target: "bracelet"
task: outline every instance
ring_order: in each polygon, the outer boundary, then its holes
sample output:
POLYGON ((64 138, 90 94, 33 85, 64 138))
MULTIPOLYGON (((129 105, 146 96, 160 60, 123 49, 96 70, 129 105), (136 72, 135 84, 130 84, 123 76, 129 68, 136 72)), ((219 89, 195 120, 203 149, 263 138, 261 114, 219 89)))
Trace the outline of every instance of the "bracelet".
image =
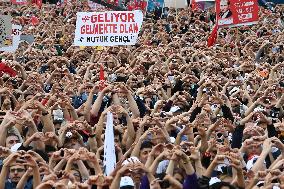
POLYGON ((93 135, 89 134, 89 138, 93 138, 97 135, 95 134, 91 134, 93 135))

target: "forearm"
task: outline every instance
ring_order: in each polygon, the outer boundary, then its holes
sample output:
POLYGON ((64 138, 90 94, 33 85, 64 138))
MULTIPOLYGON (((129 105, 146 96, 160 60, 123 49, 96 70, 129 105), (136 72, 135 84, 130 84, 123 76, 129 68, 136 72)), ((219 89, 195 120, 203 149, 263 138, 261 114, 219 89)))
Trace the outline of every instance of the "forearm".
POLYGON ((25 80, 27 79, 27 74, 24 68, 23 67, 19 67, 21 68, 19 69, 21 73, 22 79, 25 80))
POLYGON ((195 173, 195 171, 193 167, 189 158, 188 156, 184 161, 183 164, 183 166, 187 175, 193 175, 191 174, 195 173))
POLYGON ((82 178, 86 180, 89 176, 89 174, 88 170, 84 164, 81 160, 78 160, 77 163, 79 170, 79 171, 81 174, 82 178))
POLYGON ((60 160, 58 164, 55 166, 55 162, 53 163, 55 167, 54 168, 53 170, 54 172, 62 170, 67 161, 65 159, 61 159, 63 160, 60 160))
POLYGON ((95 137, 89 137, 88 139, 88 143, 90 150, 90 151, 95 153, 97 150, 97 142, 95 137))
POLYGON ((74 107, 71 105, 69 109, 69 112, 72 120, 78 120, 78 115, 74 107))
POLYGON ((89 93, 89 95, 86 102, 85 101, 84 113, 85 121, 86 119, 89 123, 90 121, 90 112, 92 107, 92 103, 94 94, 92 91, 89 93))
POLYGON ((43 125, 43 132, 55 132, 54 124, 53 124, 51 116, 48 112, 44 112, 49 114, 44 115, 43 114, 41 118, 43 125))
POLYGON ((130 109, 133 115, 133 117, 140 117, 140 112, 136 102, 133 97, 131 93, 130 92, 127 94, 127 98, 129 103, 130 109))
POLYGON ((129 115, 126 115, 127 126, 127 130, 128 136, 129 137, 132 139, 133 139, 134 142, 136 134, 136 133, 133 126, 132 120, 129 115))
POLYGON ((195 161, 195 170, 197 177, 201 177, 203 174, 204 176, 205 170, 201 162, 201 159, 199 159, 195 161))
POLYGON ((24 189, 26 183, 30 175, 28 174, 30 174, 28 171, 26 172, 25 173, 22 177, 18 183, 16 187, 16 189, 24 189))
POLYGON ((262 151, 262 153, 261 153, 259 158, 258 158, 256 162, 253 166, 251 170, 255 173, 258 171, 263 170, 265 169, 264 164, 265 159, 269 152, 270 151, 265 150, 267 151, 262 151))
POLYGON ((1 171, 0 178, 0 189, 4 189, 5 187, 5 182, 7 178, 8 170, 8 166, 4 165, 1 171))
MULTIPOLYGON (((91 76, 90 71, 90 70, 91 69, 87 68, 84 76, 84 80, 90 80, 91 79, 90 74, 91 76)), ((92 55, 92 57, 93 57, 93 56, 92 55)))
POLYGON ((92 106, 91 112, 94 116, 98 116, 99 111, 102 104, 103 99, 104 95, 104 93, 99 93, 98 97, 97 98, 92 106))
POLYGON ((103 142, 101 136, 103 131, 104 125, 103 121, 104 122, 105 113, 102 113, 100 118, 97 124, 97 126, 95 132, 97 143, 98 148, 102 146, 103 144, 103 142))
POLYGON ((71 170, 74 162, 73 159, 69 159, 67 162, 65 169, 65 172, 69 173, 71 170))
POLYGON ((120 188, 120 184, 121 176, 119 173, 117 173, 109 188, 110 189, 116 189, 120 188))
POLYGON ((170 161, 166 170, 166 174, 168 174, 172 176, 173 176, 173 173, 175 165, 175 161, 174 160, 170 160, 170 161))
POLYGON ((207 135, 203 135, 205 136, 201 136, 201 144, 200 153, 204 153, 207 149, 208 148, 207 135))
POLYGON ((169 97, 168 96, 162 87, 161 90, 162 100, 168 100, 169 97))
POLYGON ((171 178, 167 181, 169 181, 170 185, 176 189, 182 189, 183 187, 183 186, 179 181, 174 178, 171 178))
POLYGON ((257 103, 255 101, 247 110, 244 115, 247 116, 253 111, 257 103))
POLYGON ((65 107, 63 108, 62 108, 64 120, 71 120, 71 116, 69 110, 65 107))
POLYGON ((62 133, 60 133, 59 138, 59 142, 58 147, 62 147, 64 144, 66 137, 66 131, 62 131, 62 133))
POLYGON ((37 166, 33 168, 33 188, 36 189, 38 185, 39 186, 41 182, 40 174, 38 166, 37 166))
POLYGON ((243 170, 237 172, 237 183, 238 187, 243 188, 245 188, 245 181, 244 176, 242 171, 243 170))
POLYGON ((5 127, 3 126, 5 125, 1 125, 0 128, 0 137, 1 135, 0 140, 0 146, 1 146, 5 147, 6 145, 7 132, 7 128, 5 127))
POLYGON ((146 169, 147 168, 151 168, 150 167, 154 161, 155 159, 154 155, 150 153, 145 164, 146 169))
POLYGON ((156 171, 159 163, 161 160, 162 159, 158 156, 153 162, 149 169, 150 173, 155 174, 156 171))
POLYGON ((139 156, 141 145, 143 141, 140 139, 139 139, 133 150, 131 154, 131 156, 139 157, 139 156))
POLYGON ((212 173, 214 169, 216 166, 217 165, 213 162, 211 162, 211 163, 207 169, 206 170, 204 174, 205 177, 211 178, 212 173))
POLYGON ((181 137, 182 137, 180 133, 178 133, 176 138, 175 141, 175 145, 179 145, 181 141, 181 137))

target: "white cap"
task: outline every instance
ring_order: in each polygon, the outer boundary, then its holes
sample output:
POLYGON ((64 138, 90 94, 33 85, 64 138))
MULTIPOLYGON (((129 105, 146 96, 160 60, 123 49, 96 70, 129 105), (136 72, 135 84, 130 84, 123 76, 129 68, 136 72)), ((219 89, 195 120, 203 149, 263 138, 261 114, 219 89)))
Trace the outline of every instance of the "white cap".
POLYGON ((10 150, 12 151, 10 152, 17 152, 17 151, 22 144, 23 143, 16 143, 16 144, 12 146, 10 150))
POLYGON ((173 145, 175 142, 175 138, 174 137, 170 137, 170 141, 173 145))
POLYGON ((124 161, 122 164, 122 165, 126 165, 132 162, 137 163, 135 162, 140 163, 141 163, 139 159, 137 157, 133 156, 125 160, 124 161))
POLYGON ((216 177, 212 177, 209 182, 209 186, 210 186, 216 183, 221 182, 221 180, 220 179, 216 177))
POLYGON ((173 106, 172 108, 171 106, 170 112, 174 112, 173 113, 178 111, 180 108, 179 106, 173 106))
POLYGON ((125 176, 123 177, 121 177, 120 186, 120 187, 127 186, 134 186, 134 183, 131 177, 125 176))

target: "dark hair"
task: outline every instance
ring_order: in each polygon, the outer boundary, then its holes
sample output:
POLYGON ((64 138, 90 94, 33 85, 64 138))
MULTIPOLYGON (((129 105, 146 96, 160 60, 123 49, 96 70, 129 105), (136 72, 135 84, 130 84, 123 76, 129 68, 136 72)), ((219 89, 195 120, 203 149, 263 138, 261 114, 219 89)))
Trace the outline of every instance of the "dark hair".
POLYGON ((231 189, 236 189, 236 187, 227 182, 216 182, 218 183, 214 183, 214 184, 210 186, 210 189, 220 189, 224 186, 226 186, 230 188, 231 189))
POLYGON ((119 136, 119 140, 122 141, 122 135, 119 130, 115 129, 114 130, 114 136, 119 136))
POLYGON ((13 132, 11 132, 7 134, 6 137, 7 138, 11 136, 16 136, 20 141, 20 137, 16 134, 13 132))
POLYGON ((140 151, 141 150, 145 148, 152 148, 154 146, 152 142, 148 141, 144 141, 141 145, 140 151))
POLYGON ((121 187, 119 188, 121 189, 134 189, 134 186, 123 186, 121 187))
POLYGON ((173 171, 173 175, 176 174, 180 174, 181 175, 183 180, 185 179, 186 174, 184 170, 179 168, 175 168, 173 171))

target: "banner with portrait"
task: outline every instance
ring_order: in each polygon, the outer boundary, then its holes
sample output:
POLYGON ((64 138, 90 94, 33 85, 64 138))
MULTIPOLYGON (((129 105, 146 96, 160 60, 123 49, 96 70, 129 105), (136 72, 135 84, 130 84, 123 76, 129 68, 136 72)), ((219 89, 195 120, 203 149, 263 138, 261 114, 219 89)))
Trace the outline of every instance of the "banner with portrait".
POLYGON ((164 0, 148 0, 147 11, 148 12, 154 12, 155 10, 162 9, 164 6, 164 2, 165 4, 164 0))
POLYGON ((217 23, 219 27, 230 26, 234 26, 249 25, 257 23, 258 19, 258 11, 259 9, 257 0, 241 0, 243 1, 235 0, 216 0, 216 17, 217 23))

